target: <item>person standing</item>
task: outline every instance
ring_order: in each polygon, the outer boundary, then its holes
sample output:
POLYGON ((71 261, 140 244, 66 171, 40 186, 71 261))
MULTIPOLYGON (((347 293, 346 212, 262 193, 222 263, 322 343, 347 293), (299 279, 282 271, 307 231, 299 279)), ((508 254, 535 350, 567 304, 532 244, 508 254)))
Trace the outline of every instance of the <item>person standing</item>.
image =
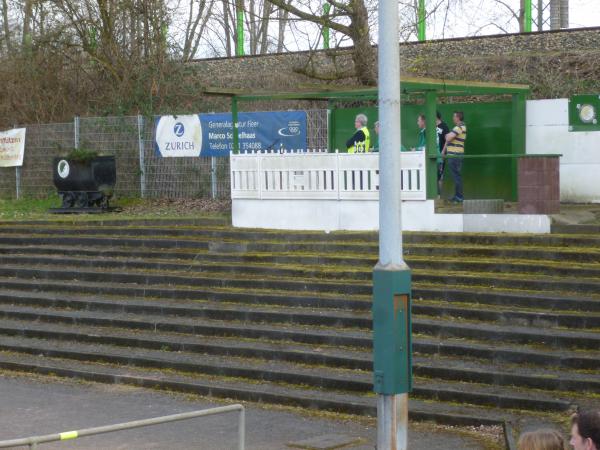
POLYGON ((461 174, 464 154, 464 147, 467 135, 467 128, 464 122, 464 113, 461 111, 455 111, 453 115, 454 128, 446 136, 446 145, 443 154, 450 156, 447 161, 454 180, 455 186, 455 195, 449 200, 456 203, 462 203, 464 199, 462 176, 461 174))
POLYGON ((354 124, 356 131, 350 139, 346 142, 347 152, 350 153, 361 153, 370 151, 370 135, 369 131, 367 127, 368 120, 366 114, 358 114, 355 119, 355 124, 354 124))
POLYGON ((445 169, 446 161, 442 156, 443 152, 446 142, 446 136, 450 131, 448 126, 442 119, 441 113, 438 110, 436 113, 436 129, 438 140, 438 148, 439 156, 437 159, 437 168, 438 194, 438 198, 442 197, 441 196, 443 184, 443 178, 445 169))
POLYGON ((375 137, 375 141, 373 145, 372 150, 374 152, 378 152, 379 150, 379 142, 380 126, 380 122, 378 121, 377 120, 374 124, 375 137))
POLYGON ((600 410, 591 410, 589 411, 584 411, 574 415, 571 421, 571 437, 570 444, 574 450, 600 450, 600 410))

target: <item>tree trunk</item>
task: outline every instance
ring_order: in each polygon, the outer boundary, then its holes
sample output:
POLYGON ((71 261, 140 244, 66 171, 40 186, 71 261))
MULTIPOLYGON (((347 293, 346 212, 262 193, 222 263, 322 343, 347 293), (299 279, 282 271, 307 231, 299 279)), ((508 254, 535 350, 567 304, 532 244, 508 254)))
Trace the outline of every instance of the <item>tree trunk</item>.
POLYGON ((226 53, 228 57, 232 57, 232 49, 231 45, 232 35, 230 22, 229 17, 229 6, 227 0, 222 0, 223 16, 224 21, 225 33, 226 53))
POLYGON ((278 15, 279 22, 278 27, 278 31, 277 52, 279 53, 283 52, 284 45, 285 31, 287 24, 289 13, 289 11, 280 9, 279 8, 278 15))
POLYGON ((351 26, 351 36, 354 43, 354 48, 352 56, 355 68, 357 78, 361 84, 373 86, 377 84, 375 65, 375 55, 374 50, 371 44, 368 20, 368 13, 365 4, 362 0, 353 0, 352 7, 354 12, 353 19, 351 26))
POLYGON ((10 29, 8 19, 8 7, 7 0, 2 0, 2 4, 3 12, 2 10, 3 22, 3 27, 4 37, 6 44, 6 46, 8 53, 12 53, 12 47, 10 29))

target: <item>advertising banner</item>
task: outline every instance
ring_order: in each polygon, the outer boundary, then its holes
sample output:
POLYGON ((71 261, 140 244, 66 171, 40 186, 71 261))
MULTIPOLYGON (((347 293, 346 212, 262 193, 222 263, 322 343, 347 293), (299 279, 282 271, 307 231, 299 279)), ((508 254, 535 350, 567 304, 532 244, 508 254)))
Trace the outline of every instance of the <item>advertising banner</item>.
MULTIPOLYGON (((227 113, 181 116, 161 116, 156 123, 156 137, 155 144, 157 153, 163 157, 216 156, 228 156, 233 149, 233 137, 232 114, 227 113)), ((241 153, 257 151, 288 149, 306 149, 307 141, 307 126, 306 111, 278 111, 276 112, 251 112, 238 114, 238 128, 239 148, 241 153)))
POLYGON ((25 144, 26 128, 19 128, 6 131, 0 133, 0 167, 19 167, 23 165, 23 159, 25 144))

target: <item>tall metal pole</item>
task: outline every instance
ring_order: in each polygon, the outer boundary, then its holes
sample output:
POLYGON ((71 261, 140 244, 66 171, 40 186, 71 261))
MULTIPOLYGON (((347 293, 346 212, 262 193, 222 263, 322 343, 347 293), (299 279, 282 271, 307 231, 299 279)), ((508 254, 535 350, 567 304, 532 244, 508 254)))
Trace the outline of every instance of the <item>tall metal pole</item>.
POLYGON ((379 30, 378 63, 379 101, 380 143, 379 164, 380 168, 379 249, 379 266, 400 266, 405 265, 402 256, 402 250, 400 182, 400 150, 401 146, 400 123, 400 68, 399 47, 398 0, 379 0, 379 30))
POLYGON ((560 29, 561 23, 561 0, 550 0, 550 29, 555 30, 560 29))
POLYGON ((523 18, 524 22, 523 31, 528 33, 533 31, 532 30, 532 24, 533 20, 532 13, 532 0, 524 0, 524 5, 523 18))
POLYGON ((237 36, 236 47, 236 56, 244 56, 244 12, 243 1, 238 0, 236 3, 236 32, 237 36))
POLYGON ((561 0, 560 3, 560 28, 565 29, 569 28, 569 0, 561 0))
MULTIPOLYGON (((325 26, 324 26, 322 31, 323 43, 323 48, 325 49, 329 49, 330 47, 330 31, 329 27, 325 26)), ((328 18, 330 12, 331 6, 331 4, 327 3, 323 4, 323 9, 324 17, 328 18)))
POLYGON ((141 198, 145 198, 146 190, 146 181, 145 174, 146 170, 145 165, 145 154, 144 137, 143 133, 144 129, 144 119, 142 115, 137 115, 138 141, 139 164, 140 168, 140 194, 141 198))
POLYGON ((410 272, 402 256, 400 158, 401 139, 400 130, 400 75, 398 5, 397 0, 379 0, 379 24, 378 55, 380 143, 379 164, 379 260, 373 272, 373 290, 374 390, 377 394, 377 450, 405 450, 407 446, 408 412, 408 393, 411 386, 410 361, 410 272))
POLYGON ((417 19, 418 39, 421 42, 426 40, 426 15, 425 0, 419 0, 418 3, 417 19))

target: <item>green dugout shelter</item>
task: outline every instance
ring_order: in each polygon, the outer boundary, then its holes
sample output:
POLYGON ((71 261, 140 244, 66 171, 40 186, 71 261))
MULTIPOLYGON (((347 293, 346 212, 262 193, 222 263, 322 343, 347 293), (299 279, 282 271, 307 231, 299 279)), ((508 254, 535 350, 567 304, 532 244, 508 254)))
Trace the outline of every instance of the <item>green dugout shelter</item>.
MULTIPOLYGON (((416 121, 418 114, 425 114, 427 124, 436 124, 436 111, 440 111, 445 121, 452 130, 452 111, 463 110, 468 130, 463 175, 465 186, 465 195, 469 198, 502 198, 506 200, 517 200, 517 158, 525 153, 525 131, 526 97, 530 91, 528 85, 402 77, 401 82, 402 101, 401 114, 401 129, 403 146, 415 146, 418 132, 416 121)), ((373 131, 373 125, 377 119, 378 88, 326 88, 319 86, 311 88, 306 87, 293 92, 251 92, 237 89, 207 88, 204 94, 230 97, 233 122, 237 122, 239 102, 274 101, 325 101, 329 112, 328 127, 328 151, 345 150, 344 142, 354 131, 353 125, 355 114, 364 113, 369 119, 369 128, 373 131)), ((438 154, 435 126, 426 126, 427 198, 437 197, 436 161, 438 154)), ((239 149, 237 133, 234 133, 234 152, 239 149)), ((451 182, 447 180, 446 185, 451 187, 451 182)))

